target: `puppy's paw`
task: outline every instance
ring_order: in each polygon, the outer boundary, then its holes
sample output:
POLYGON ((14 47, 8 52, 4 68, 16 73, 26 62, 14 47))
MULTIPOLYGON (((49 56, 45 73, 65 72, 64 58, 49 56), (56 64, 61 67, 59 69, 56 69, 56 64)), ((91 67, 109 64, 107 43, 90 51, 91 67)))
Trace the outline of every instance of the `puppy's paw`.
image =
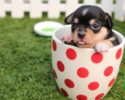
POLYGON ((103 52, 101 53, 108 52, 109 48, 107 44, 105 43, 100 43, 102 42, 98 43, 97 43, 95 47, 95 50, 98 52, 103 52))
POLYGON ((66 35, 62 37, 61 40, 66 43, 70 43, 72 41, 72 37, 68 35, 66 35))

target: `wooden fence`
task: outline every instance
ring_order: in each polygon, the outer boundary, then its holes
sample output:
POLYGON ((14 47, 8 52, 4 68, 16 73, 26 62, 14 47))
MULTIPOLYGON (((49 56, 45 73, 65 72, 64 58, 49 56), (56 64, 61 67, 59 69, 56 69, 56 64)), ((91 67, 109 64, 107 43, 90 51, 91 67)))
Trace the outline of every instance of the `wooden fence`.
POLYGON ((123 21, 125 20, 125 0, 0 0, 0 17, 5 17, 8 13, 10 14, 12 18, 21 18, 25 16, 25 13, 29 13, 29 16, 32 18, 39 18, 43 16, 45 13, 48 17, 49 18, 56 18, 60 17, 61 14, 67 15, 71 13, 73 11, 78 7, 82 5, 96 5, 104 9, 104 11, 108 12, 109 14, 114 16, 114 18, 118 20, 123 21))

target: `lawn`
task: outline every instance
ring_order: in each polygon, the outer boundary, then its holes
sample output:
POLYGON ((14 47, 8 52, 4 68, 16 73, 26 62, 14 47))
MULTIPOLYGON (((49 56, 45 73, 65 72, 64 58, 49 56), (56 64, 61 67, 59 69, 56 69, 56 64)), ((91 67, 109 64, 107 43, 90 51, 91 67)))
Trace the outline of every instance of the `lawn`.
MULTIPOLYGON (((49 20, 45 18, 39 19, 31 19, 27 17, 26 17, 22 19, 12 19, 9 17, 5 18, 1 18, 0 21, 0 100, 68 100, 68 99, 62 96, 59 92, 56 85, 54 78, 52 74, 51 61, 51 38, 37 36, 33 31, 33 25, 40 21, 47 20, 49 20)), ((111 90, 108 94, 104 99, 105 100, 125 100, 125 55, 124 55, 121 66, 119 74, 117 79, 116 82, 111 90)), ((114 28, 125 35, 125 22, 121 22, 114 20, 115 26, 114 28)), ((63 23, 63 18, 60 18, 55 20, 63 23)))

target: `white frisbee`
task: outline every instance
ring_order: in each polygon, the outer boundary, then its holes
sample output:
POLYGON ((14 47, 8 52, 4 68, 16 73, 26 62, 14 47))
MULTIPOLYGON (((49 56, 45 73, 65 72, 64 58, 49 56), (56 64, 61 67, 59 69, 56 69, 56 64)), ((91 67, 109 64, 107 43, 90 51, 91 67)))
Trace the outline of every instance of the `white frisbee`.
POLYGON ((52 36, 52 34, 56 32, 56 30, 62 27, 63 25, 60 23, 52 21, 43 21, 45 22, 40 22, 34 25, 34 30, 36 34, 44 36, 52 36))

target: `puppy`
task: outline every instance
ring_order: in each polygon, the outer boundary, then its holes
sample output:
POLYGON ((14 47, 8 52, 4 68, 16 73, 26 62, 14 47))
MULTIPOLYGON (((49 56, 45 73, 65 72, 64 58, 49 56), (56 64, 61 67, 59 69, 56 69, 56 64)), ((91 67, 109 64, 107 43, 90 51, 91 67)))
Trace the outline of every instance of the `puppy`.
POLYGON ((94 49, 98 52, 107 52, 109 48, 110 48, 114 46, 119 44, 117 37, 115 35, 112 30, 113 24, 111 18, 108 13, 106 13, 100 8, 96 6, 86 5, 87 6, 82 6, 80 7, 75 11, 65 18, 65 23, 67 24, 71 24, 71 30, 72 32, 71 36, 63 36, 61 40, 66 43, 69 44, 77 46, 81 48, 96 48, 94 49))

